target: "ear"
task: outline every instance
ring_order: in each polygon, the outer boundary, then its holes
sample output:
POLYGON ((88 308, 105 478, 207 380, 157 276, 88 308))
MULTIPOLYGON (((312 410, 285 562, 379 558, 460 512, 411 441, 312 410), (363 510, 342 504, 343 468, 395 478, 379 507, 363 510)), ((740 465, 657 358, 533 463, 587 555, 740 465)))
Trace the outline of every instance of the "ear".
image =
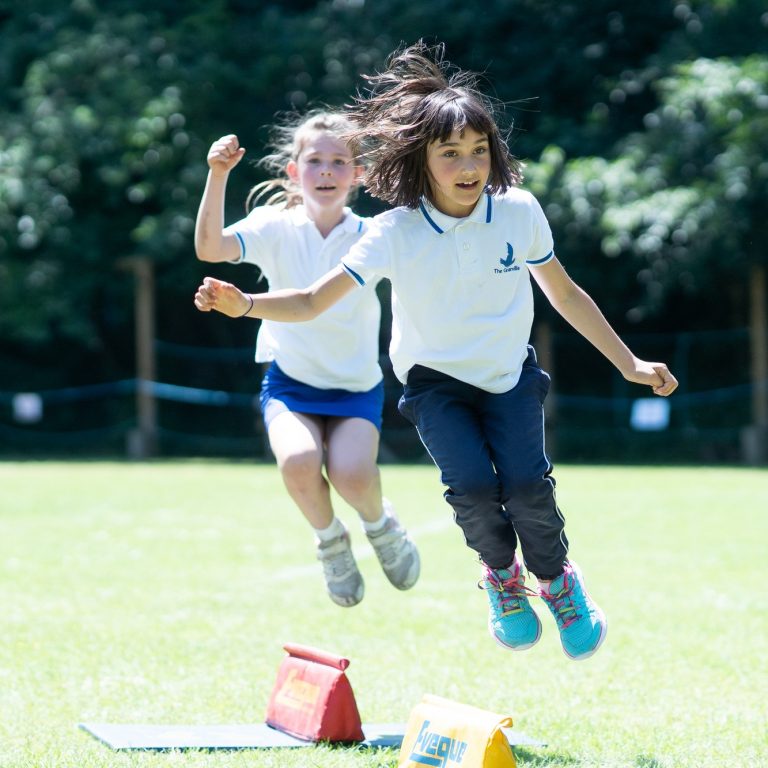
POLYGON ((286 173, 289 179, 294 183, 299 184, 299 173, 298 166, 295 160, 291 159, 286 165, 286 173))
POLYGON ((362 184, 365 171, 365 166, 361 165, 354 165, 354 176, 352 186, 358 186, 362 184))

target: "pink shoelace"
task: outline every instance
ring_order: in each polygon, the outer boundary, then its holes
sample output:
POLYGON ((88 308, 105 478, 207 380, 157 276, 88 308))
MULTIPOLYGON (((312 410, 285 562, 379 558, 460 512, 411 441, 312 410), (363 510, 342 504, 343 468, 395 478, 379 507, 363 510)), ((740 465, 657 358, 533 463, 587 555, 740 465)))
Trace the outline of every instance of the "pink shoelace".
POLYGON ((499 601, 501 608, 501 617, 525 610, 523 603, 529 596, 535 596, 539 593, 526 587, 519 575, 513 575, 507 579, 501 579, 495 569, 487 568, 484 588, 496 592, 500 593, 499 601))
POLYGON ((573 576, 567 569, 564 574, 562 589, 553 594, 541 590, 539 593, 540 597, 551 606, 551 609, 561 629, 565 629, 579 618, 577 609, 572 600, 573 576))

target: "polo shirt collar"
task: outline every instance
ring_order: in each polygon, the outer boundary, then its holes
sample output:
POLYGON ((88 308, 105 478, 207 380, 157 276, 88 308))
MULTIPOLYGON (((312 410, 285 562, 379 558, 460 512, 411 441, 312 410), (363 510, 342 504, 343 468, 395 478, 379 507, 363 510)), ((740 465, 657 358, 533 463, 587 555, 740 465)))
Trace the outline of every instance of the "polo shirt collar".
POLYGON ((346 207, 344 209, 345 217, 339 226, 344 230, 342 231, 353 233, 362 232, 364 228, 364 219, 356 214, 349 208, 346 207))
POLYGON ((485 192, 480 198, 470 215, 466 217, 457 218, 449 216, 439 211, 423 197, 419 202, 419 210, 426 222, 436 233, 441 234, 453 228, 459 223, 469 221, 477 223, 491 223, 493 214, 493 197, 485 192))
MULTIPOLYGON (((356 214, 348 207, 344 207, 344 219, 334 228, 334 232, 338 229, 346 233, 356 233, 364 231, 364 219, 356 214)), ((298 205, 291 209, 295 225, 307 225, 315 226, 314 222, 308 217, 304 205, 298 205)))

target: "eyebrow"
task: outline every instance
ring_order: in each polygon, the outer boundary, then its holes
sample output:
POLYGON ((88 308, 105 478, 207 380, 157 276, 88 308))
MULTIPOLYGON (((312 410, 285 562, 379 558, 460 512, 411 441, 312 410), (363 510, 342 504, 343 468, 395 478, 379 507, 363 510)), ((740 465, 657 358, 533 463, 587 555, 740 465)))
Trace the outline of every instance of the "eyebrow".
MULTIPOLYGON (((439 146, 444 147, 459 146, 461 142, 452 142, 448 141, 446 142, 439 142, 439 146)), ((485 142, 489 142, 489 138, 486 136, 484 136, 474 142, 475 145, 485 142)))
MULTIPOLYGON (((326 154, 325 152, 318 150, 310 150, 305 152, 305 156, 315 156, 319 155, 326 154)), ((351 159, 351 155, 339 153, 329 153, 331 157, 336 158, 351 159)))

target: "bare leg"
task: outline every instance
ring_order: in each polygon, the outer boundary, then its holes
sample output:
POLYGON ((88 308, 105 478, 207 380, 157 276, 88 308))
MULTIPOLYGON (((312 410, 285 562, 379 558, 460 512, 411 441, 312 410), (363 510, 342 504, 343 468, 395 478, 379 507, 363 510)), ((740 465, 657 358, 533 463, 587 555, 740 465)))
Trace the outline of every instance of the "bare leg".
POLYGON ((380 435, 373 424, 366 420, 358 418, 330 420, 327 435, 327 455, 326 464, 329 480, 342 497, 356 509, 363 522, 367 537, 373 548, 385 574, 392 585, 401 590, 410 589, 418 579, 420 571, 420 558, 416 547, 390 507, 384 517, 380 472, 376 462, 380 435))
POLYGON ((326 465, 329 480, 344 500, 356 510, 362 519, 368 522, 376 522, 382 515, 382 494, 380 474, 377 462, 379 442, 379 432, 370 421, 360 418, 331 418, 328 422, 326 441, 327 452, 326 465))
POLYGON ((312 527, 316 529, 326 528, 332 523, 334 515, 331 503, 329 485, 322 472, 324 449, 324 426, 321 417, 291 412, 282 412, 271 421, 268 432, 271 447, 289 494, 312 527))
POLYGON ((364 595, 364 583, 351 550, 350 536, 343 525, 334 515, 330 497, 330 486, 323 474, 324 445, 327 422, 323 417, 289 412, 284 412, 275 417, 270 424, 269 431, 270 442, 288 492, 315 531, 317 556, 321 563, 329 597, 340 606, 351 607, 360 602, 364 595))

